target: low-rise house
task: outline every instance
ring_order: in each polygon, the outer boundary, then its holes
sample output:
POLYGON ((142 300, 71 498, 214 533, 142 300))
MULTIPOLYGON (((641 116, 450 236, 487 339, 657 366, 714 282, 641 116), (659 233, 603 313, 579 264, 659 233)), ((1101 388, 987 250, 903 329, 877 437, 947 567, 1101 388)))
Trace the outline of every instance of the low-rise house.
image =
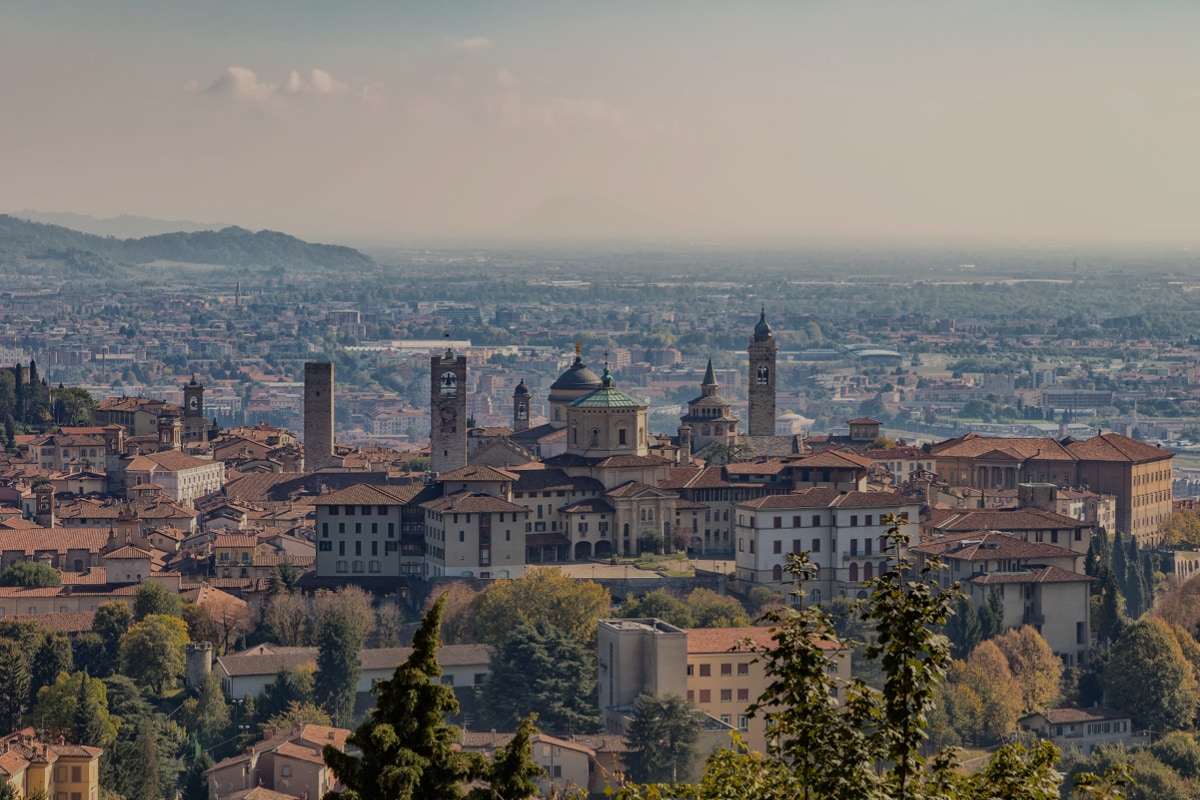
MULTIPOLYGON (((325 764, 321 754, 327 744, 344 751, 346 739, 350 731, 341 728, 313 725, 304 725, 298 728, 272 735, 253 745, 246 752, 220 762, 207 771, 210 800, 229 800, 234 797, 247 798, 252 790, 261 788, 293 798, 316 800, 336 788, 336 777, 325 764)), ((279 800, 274 795, 263 800, 279 800)))
MULTIPOLYGON (((531 738, 532 759, 545 771, 537 780, 541 797, 562 796, 572 790, 593 791, 596 752, 586 745, 577 741, 562 739, 536 732, 531 738)), ((463 731, 461 745, 463 750, 481 753, 491 760, 498 749, 508 746, 514 737, 513 733, 488 733, 463 731)), ((615 790, 620 787, 614 778, 608 784, 615 790)))
POLYGON ((0 774, 12 787, 18 796, 27 798, 39 796, 56 800, 99 800, 99 762, 103 749, 66 743, 61 740, 56 743, 42 743, 33 728, 27 728, 0 739, 0 774))
POLYGON ((1052 742, 1064 753, 1073 749, 1089 755, 1098 745, 1113 744, 1131 746, 1143 737, 1134 736, 1130 714, 1101 706, 1083 709, 1057 708, 1027 715, 1017 721, 1021 730, 1034 732, 1041 738, 1052 742))

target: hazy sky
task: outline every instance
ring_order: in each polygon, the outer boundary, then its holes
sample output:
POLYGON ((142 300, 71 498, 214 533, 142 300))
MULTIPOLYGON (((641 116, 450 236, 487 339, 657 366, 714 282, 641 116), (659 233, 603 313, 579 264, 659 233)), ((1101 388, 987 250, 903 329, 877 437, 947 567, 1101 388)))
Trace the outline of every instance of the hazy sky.
POLYGON ((429 236, 610 235, 706 238, 847 236, 1200 242, 1200 3, 1190 1, 882 2, 591 2, 328 0, 0 0, 0 182, 0 212, 33 209, 111 216, 124 213, 275 228, 306 237, 355 241, 429 236))

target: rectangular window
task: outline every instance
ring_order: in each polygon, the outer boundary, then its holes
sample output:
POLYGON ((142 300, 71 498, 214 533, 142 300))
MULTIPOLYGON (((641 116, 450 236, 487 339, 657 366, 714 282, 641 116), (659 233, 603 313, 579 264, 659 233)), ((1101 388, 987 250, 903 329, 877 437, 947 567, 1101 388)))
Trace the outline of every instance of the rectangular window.
POLYGON ((858 526, 858 515, 850 515, 850 526, 858 526))
POLYGON ((738 730, 742 731, 746 731, 748 728, 748 715, 738 715, 738 730))
POLYGON ((773 543, 773 553, 778 554, 782 553, 782 540, 775 540, 773 543))
POLYGON ((322 541, 318 543, 319 545, 319 550, 325 552, 332 552, 332 542, 328 541, 322 541))
POLYGON ((722 663, 720 666, 720 676, 732 676, 732 663, 722 663))
POLYGON ((711 690, 707 689, 701 689, 699 692, 699 700, 700 704, 711 704, 711 690))
POLYGON ((378 532, 378 523, 372 521, 371 526, 371 533, 373 534, 377 534, 378 532))
POLYGON ((737 700, 740 702, 749 702, 749 688, 739 688, 737 691, 737 700))
POLYGON ((388 530, 387 534, 389 538, 394 538, 395 534, 395 522, 388 522, 388 530))
POLYGON ((335 516, 339 515, 340 511, 340 507, 336 505, 331 505, 328 509, 329 514, 335 516))
POLYGON ((802 526, 802 517, 798 515, 792 517, 792 527, 798 528, 802 526))
POLYGON ((380 516, 386 516, 388 512, 388 507, 384 505, 379 505, 376 512, 380 516))
POLYGON ((686 698, 689 703, 695 703, 694 697, 694 693, 695 694, 693 690, 687 690, 686 698))
POLYGON ((820 525, 820 519, 821 519, 819 514, 813 514, 812 517, 812 527, 816 527, 820 525))
POLYGON ((338 522, 338 531, 341 535, 345 533, 345 523, 338 522))
POLYGON ((459 531, 459 542, 465 542, 465 532, 463 531, 459 531))
POLYGON ((814 538, 812 541, 812 548, 811 552, 815 553, 820 552, 820 539, 814 538))
POLYGON ((777 529, 782 527, 782 517, 773 517, 773 527, 777 529))
POLYGON ((362 532, 362 523, 356 522, 355 525, 355 531, 353 531, 357 534, 361 534, 362 532))
POLYGON ((345 515, 350 516, 355 515, 356 511, 356 507, 352 505, 346 505, 344 511, 345 511, 345 515))
POLYGON ((723 703, 727 703, 732 702, 732 689, 720 689, 720 701, 723 703))
POLYGON ((700 666, 700 677, 707 677, 711 676, 711 664, 706 663, 702 663, 700 666))
POLYGON ((322 522, 322 538, 328 538, 329 534, 329 524, 326 522, 322 522))
POLYGON ((363 541, 359 540, 354 542, 355 548, 355 556, 362 556, 362 542, 363 541))
POLYGON ((749 664, 744 662, 737 665, 737 674, 740 676, 745 676, 749 674, 749 664))
POLYGON ((338 556, 345 556, 345 540, 338 542, 338 556))
POLYGON ((686 667, 686 675, 690 677, 694 675, 694 665, 688 664, 686 667))
POLYGON ((371 516, 371 506, 361 506, 360 510, 360 514, 364 516, 371 516))
POLYGON ((865 525, 870 527, 873 523, 873 515, 865 515, 865 525))

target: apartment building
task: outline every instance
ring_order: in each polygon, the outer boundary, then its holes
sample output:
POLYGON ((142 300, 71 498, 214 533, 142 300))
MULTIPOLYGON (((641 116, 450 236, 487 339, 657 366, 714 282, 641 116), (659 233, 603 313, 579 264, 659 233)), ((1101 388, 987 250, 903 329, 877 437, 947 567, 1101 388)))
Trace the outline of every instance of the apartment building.
POLYGON ((918 529, 920 504, 894 492, 839 491, 830 487, 816 487, 786 494, 770 495, 735 504, 736 575, 739 581, 786 591, 793 577, 787 573, 787 555, 807 551, 818 572, 805 588, 812 603, 840 596, 866 596, 861 583, 893 567, 898 553, 887 551, 886 533, 892 525, 884 520, 894 517, 898 520, 901 533, 914 542, 918 529))

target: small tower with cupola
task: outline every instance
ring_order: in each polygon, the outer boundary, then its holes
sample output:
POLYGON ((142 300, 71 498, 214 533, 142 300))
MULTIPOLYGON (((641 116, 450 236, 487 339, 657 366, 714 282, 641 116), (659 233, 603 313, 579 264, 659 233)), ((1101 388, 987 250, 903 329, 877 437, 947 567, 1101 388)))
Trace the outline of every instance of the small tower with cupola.
POLYGON ((748 348, 749 362, 749 383, 748 396, 749 416, 748 431, 751 436, 773 436, 775 432, 776 394, 776 368, 777 346, 770 327, 765 318, 765 308, 763 308, 748 348))

